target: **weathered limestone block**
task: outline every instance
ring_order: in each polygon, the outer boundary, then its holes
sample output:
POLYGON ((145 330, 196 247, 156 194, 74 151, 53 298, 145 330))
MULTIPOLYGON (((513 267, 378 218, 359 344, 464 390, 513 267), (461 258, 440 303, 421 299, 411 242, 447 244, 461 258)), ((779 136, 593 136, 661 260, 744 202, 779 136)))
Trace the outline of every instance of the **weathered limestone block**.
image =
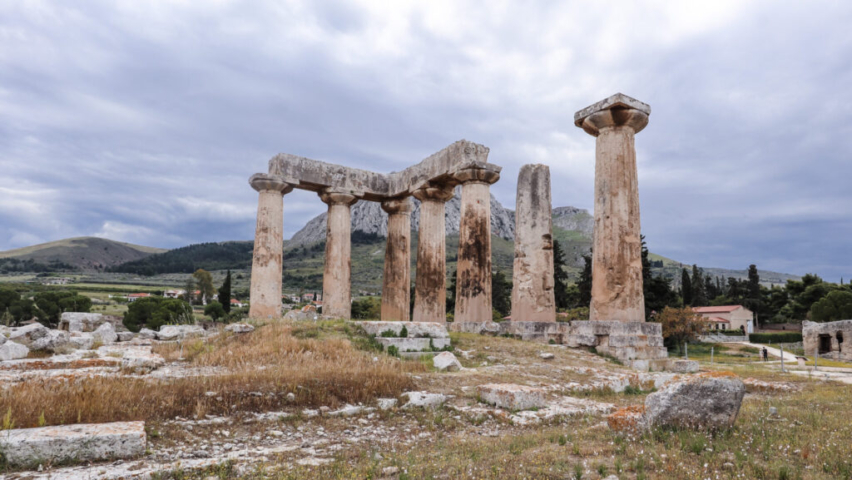
POLYGON ((204 336, 205 333, 203 327, 196 325, 170 325, 166 326, 162 326, 157 334, 157 338, 163 341, 167 341, 204 336))
POLYGON ((61 314, 58 329, 73 332, 92 332, 101 324, 107 321, 105 315, 97 313, 69 312, 65 312, 61 314))
POLYGON ((440 407, 449 397, 443 394, 416 391, 414 392, 406 392, 401 395, 409 400, 404 404, 402 408, 407 409, 416 407, 429 408, 435 409, 440 407))
POLYGON ((453 372, 458 371, 462 368, 461 364, 452 352, 442 352, 434 357, 433 358, 433 365, 437 370, 453 372))
POLYGON ((499 172, 487 169, 482 165, 460 171, 454 178, 462 185, 456 291, 454 321, 465 322, 488 322, 492 320, 491 268, 491 206, 490 185, 499 180, 499 172))
POLYGON ((234 323, 236 324, 231 324, 225 327, 225 331, 238 334, 251 333, 256 329, 251 325, 243 323, 234 323))
POLYGON ((276 318, 281 316, 282 303, 281 298, 283 263, 283 195, 293 190, 292 185, 275 176, 263 174, 254 174, 249 181, 250 185, 259 192, 257 220, 251 276, 250 299, 250 317, 259 318, 276 318))
POLYGON ((152 352, 134 349, 125 352, 121 360, 121 370, 127 373, 146 374, 159 368, 165 365, 165 359, 161 356, 152 352))
POLYGON ((29 348, 23 345, 10 340, 0 344, 0 361, 23 359, 29 355, 29 348))
POLYGON ((449 346, 451 342, 448 337, 442 338, 411 338, 377 337, 375 340, 383 345, 385 349, 391 346, 395 346, 399 352, 425 352, 432 351, 432 348, 441 349, 449 346))
POLYGON ((126 331, 124 332, 117 332, 117 341, 122 342, 128 342, 134 339, 135 335, 133 332, 126 331))
POLYGON ((362 322, 356 322, 355 325, 361 326, 368 335, 381 336, 382 333, 389 331, 393 332, 397 336, 401 336, 402 328, 407 329, 407 338, 448 338, 449 336, 446 326, 444 324, 425 322, 405 322, 366 321, 362 322))
POLYGON ((38 323, 34 323, 16 329, 9 335, 9 339, 18 343, 29 346, 33 342, 41 338, 48 336, 50 331, 48 328, 38 323))
POLYGON ((590 308, 590 320, 611 320, 629 322, 645 322, 641 256, 639 196, 634 136, 647 126, 650 106, 622 94, 617 94, 575 113, 575 125, 596 137, 595 189, 592 302, 590 308))
POLYGON ((807 355, 813 355, 816 351, 822 356, 834 358, 843 361, 852 361, 852 325, 852 320, 842 320, 832 322, 818 323, 805 320, 802 325, 803 347, 807 355))
POLYGON ((69 338, 69 341, 72 346, 77 349, 88 350, 92 348, 94 344, 95 338, 93 334, 86 332, 72 331, 69 338))
POLYGON ((641 405, 622 407, 606 417, 608 425, 613 431, 620 433, 639 434, 645 427, 645 407, 641 405))
POLYGON ((146 435, 143 422, 121 422, 101 424, 86 424, 10 430, 4 431, 0 437, 0 449, 9 465, 23 467, 72 461, 81 462, 133 458, 143 455, 146 448, 146 435))
POLYGON ((69 347, 70 347, 69 336, 67 332, 55 330, 48 330, 48 334, 33 341, 29 345, 30 350, 53 352, 61 352, 69 347))
POLYGON ((95 330, 92 334, 96 341, 100 341, 101 343, 106 345, 114 343, 118 340, 118 336, 112 324, 110 323, 104 323, 95 330))
POLYGON ((648 426, 668 426, 684 428, 697 428, 718 429, 732 426, 738 414, 745 392, 745 385, 734 374, 726 372, 711 372, 697 375, 671 383, 662 390, 648 395, 645 402, 645 416, 648 426))
POLYGON ((319 194, 322 201, 328 204, 327 233, 325 251, 325 265, 323 279, 323 315, 347 319, 351 316, 351 205, 357 202, 358 198, 350 192, 328 190, 319 194))
POLYGON ((152 340, 157 338, 157 332, 153 330, 145 328, 143 328, 137 333, 137 338, 145 340, 152 340))
POLYGON ((387 321, 395 320, 408 321, 410 317, 410 267, 411 221, 412 202, 409 198, 388 200, 381 203, 381 207, 388 215, 388 232, 384 263, 381 311, 381 319, 387 321))
POLYGON ((417 269, 415 288, 414 322, 431 322, 446 323, 446 268, 445 225, 444 220, 445 202, 453 197, 453 185, 431 185, 416 191, 414 195, 421 203, 421 215, 418 236, 417 269))
POLYGON ((477 386, 477 392, 481 401, 500 407, 512 410, 525 410, 533 408, 541 408, 547 405, 545 399, 546 392, 544 389, 520 385, 510 384, 489 384, 477 386))
POLYGON ((675 359, 670 359, 668 363, 668 370, 672 372, 679 373, 695 373, 699 371, 699 363, 693 360, 675 359))
POLYGON ((522 165, 519 175, 517 191, 515 240, 511 321, 552 322, 556 321, 556 313, 553 278, 554 266, 552 236, 552 218, 550 178, 549 168, 545 165, 522 165))

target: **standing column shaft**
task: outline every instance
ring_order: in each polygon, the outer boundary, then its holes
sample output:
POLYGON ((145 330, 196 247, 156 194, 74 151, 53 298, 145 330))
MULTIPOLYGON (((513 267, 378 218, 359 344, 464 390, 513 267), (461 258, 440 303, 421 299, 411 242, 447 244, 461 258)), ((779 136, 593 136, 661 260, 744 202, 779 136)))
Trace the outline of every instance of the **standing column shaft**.
POLYGON ((556 320, 554 284, 554 263, 552 237, 551 185, 549 167, 539 164, 529 164, 521 167, 518 180, 516 206, 515 248, 514 255, 511 321, 552 322, 556 320))
POLYGON ((459 241, 454 322, 487 322, 492 320, 491 249, 491 211, 490 184, 499 180, 499 173, 479 168, 470 168, 456 174, 456 180, 462 182, 459 241))
POLYGON ((381 312, 381 320, 386 321, 398 320, 403 321, 410 321, 410 259, 411 225, 410 216, 412 207, 410 198, 387 200, 381 204, 383 210, 388 213, 388 230, 384 266, 381 312))
POLYGON ((635 134, 647 126, 650 107, 642 103, 619 94, 578 113, 575 123, 589 133, 596 136, 594 235, 592 269, 592 299, 590 307, 590 320, 633 322, 645 322, 641 252, 641 233, 637 167, 634 140, 635 134))
POLYGON ((425 187, 415 192, 414 196, 421 201, 415 288, 415 303, 413 321, 446 323, 446 263, 445 240, 445 202, 453 197, 453 186, 443 186, 441 187, 425 187))
POLYGON ((273 318, 281 316, 282 306, 283 240, 283 195, 291 191, 293 187, 269 175, 258 174, 251 177, 250 185, 259 192, 257 220, 251 276, 250 295, 250 309, 249 316, 253 318, 273 318))
POLYGON ((333 317, 349 319, 351 314, 351 205, 357 201, 357 197, 348 193, 329 191, 320 194, 321 199, 328 204, 327 229, 323 283, 323 302, 322 313, 333 317))

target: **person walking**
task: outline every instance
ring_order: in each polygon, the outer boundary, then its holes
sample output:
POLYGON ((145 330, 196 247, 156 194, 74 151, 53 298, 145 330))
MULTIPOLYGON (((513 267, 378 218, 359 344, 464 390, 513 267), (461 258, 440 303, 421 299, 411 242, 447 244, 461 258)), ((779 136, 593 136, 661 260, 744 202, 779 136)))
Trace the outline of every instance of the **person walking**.
POLYGON ((766 347, 764 346, 762 350, 762 353, 764 362, 767 362, 768 360, 768 351, 766 347))

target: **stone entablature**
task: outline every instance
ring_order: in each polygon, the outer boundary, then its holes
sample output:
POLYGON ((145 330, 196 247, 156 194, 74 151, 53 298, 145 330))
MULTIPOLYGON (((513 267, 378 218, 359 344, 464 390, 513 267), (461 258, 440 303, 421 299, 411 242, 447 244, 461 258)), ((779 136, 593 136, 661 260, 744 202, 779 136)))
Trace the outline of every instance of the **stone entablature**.
POLYGON ((806 355, 810 356, 819 351, 820 356, 839 360, 852 361, 852 347, 850 343, 852 339, 852 320, 842 320, 832 322, 820 323, 808 321, 804 321, 802 325, 803 346, 806 355))
POLYGON ((487 163, 489 149, 485 146, 464 140, 460 140, 403 171, 385 174, 333 164, 289 154, 278 154, 269 161, 269 174, 278 177, 299 189, 319 192, 329 188, 353 192, 363 200, 378 201, 393 198, 407 197, 428 184, 457 184, 462 183, 455 177, 465 170, 473 168, 487 171, 499 175, 501 167, 487 163))
POLYGON ((421 201, 414 316, 414 321, 445 323, 446 257, 444 222, 444 205, 457 185, 462 185, 462 224, 460 229, 459 278, 468 280, 459 291, 462 301, 457 304, 456 315, 471 321, 487 321, 491 319, 490 296, 491 287, 490 206, 490 185, 499 179, 501 167, 487 163, 489 148, 462 139, 403 171, 385 174, 337 165, 288 154, 278 154, 269 161, 269 173, 252 175, 250 183, 259 193, 258 219, 252 274, 250 317, 278 317, 281 313, 283 195, 295 188, 318 193, 329 208, 323 288, 325 293, 323 314, 349 319, 351 306, 351 264, 350 251, 351 205, 360 199, 379 202, 389 214, 389 229, 383 291, 382 320, 408 320, 410 265, 410 197, 414 196, 421 201))

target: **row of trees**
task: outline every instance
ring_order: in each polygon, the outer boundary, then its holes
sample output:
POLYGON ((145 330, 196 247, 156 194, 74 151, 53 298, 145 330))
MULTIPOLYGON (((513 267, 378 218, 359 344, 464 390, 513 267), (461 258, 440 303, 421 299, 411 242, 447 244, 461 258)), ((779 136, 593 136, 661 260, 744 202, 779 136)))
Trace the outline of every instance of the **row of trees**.
POLYGON ((89 312, 93 303, 89 297, 81 295, 74 291, 48 291, 36 293, 32 298, 25 297, 15 290, 5 288, 0 290, 0 319, 5 326, 18 326, 22 322, 35 318, 41 323, 49 327, 57 327, 63 312, 89 312))

